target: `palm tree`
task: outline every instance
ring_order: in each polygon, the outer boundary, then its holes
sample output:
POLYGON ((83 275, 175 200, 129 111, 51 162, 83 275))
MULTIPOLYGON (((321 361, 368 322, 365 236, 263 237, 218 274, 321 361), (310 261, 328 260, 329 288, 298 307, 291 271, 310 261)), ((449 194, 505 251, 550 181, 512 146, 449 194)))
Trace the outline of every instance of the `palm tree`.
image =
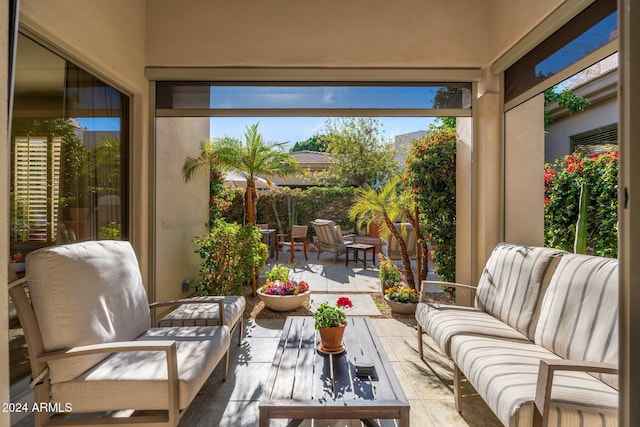
POLYGON ((285 151, 284 143, 265 141, 258 131, 258 123, 246 127, 244 143, 237 138, 225 137, 209 139, 202 143, 200 156, 193 158, 187 158, 183 167, 183 174, 185 181, 189 181, 194 174, 204 168, 209 170, 213 167, 218 167, 222 172, 237 171, 242 172, 246 176, 247 184, 245 193, 246 215, 250 224, 255 224, 257 194, 255 181, 259 176, 264 177, 271 187, 270 177, 285 177, 301 170, 296 160, 285 151))
POLYGON ((406 244, 400 232, 394 225, 394 220, 402 215, 405 209, 402 204, 406 202, 400 193, 399 195, 398 188, 400 180, 397 176, 386 183, 378 190, 368 187, 357 188, 353 205, 350 210, 350 216, 361 227, 364 222, 376 224, 380 226, 383 234, 391 233, 398 242, 401 250, 403 264, 407 281, 409 285, 415 288, 415 282, 413 274, 406 244))

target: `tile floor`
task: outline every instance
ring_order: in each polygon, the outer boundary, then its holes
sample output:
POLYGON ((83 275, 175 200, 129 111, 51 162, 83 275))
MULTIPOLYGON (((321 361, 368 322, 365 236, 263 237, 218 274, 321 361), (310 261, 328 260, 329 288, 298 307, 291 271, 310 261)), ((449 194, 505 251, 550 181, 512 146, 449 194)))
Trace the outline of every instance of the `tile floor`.
MULTIPOLYGON (((463 400, 464 411, 462 416, 454 409, 452 385, 452 367, 450 361, 432 346, 429 338, 425 336, 425 359, 421 361, 418 354, 415 321, 411 319, 372 319, 390 361, 411 404, 411 426, 432 427, 481 426, 486 427, 501 426, 499 422, 479 397, 467 392, 463 400)), ((245 337, 241 346, 233 346, 228 379, 223 383, 221 375, 222 370, 218 368, 181 420, 181 427, 218 426, 238 427, 245 426, 258 426, 258 404, 262 396, 273 356, 276 350, 284 320, 259 320, 250 320, 245 326, 245 337)), ((341 420, 306 420, 301 426, 361 426, 361 421, 341 420)), ((271 426, 286 426, 286 420, 272 420, 271 426)), ((394 426, 396 421, 382 420, 381 426, 394 426)))

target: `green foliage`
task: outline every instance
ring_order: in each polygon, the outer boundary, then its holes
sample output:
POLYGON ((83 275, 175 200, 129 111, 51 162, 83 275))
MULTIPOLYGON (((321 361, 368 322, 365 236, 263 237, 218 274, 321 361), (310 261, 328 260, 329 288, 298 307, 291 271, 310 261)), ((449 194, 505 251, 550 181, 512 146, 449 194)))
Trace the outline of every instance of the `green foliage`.
POLYGON ((413 189, 423 225, 423 231, 428 237, 433 247, 433 255, 436 266, 435 271, 443 281, 455 281, 456 208, 456 136, 455 129, 447 127, 440 128, 430 127, 424 137, 413 142, 411 153, 407 159, 407 182, 413 189))
POLYGON ((229 208, 235 195, 233 190, 224 186, 224 180, 225 176, 217 166, 213 166, 210 171, 210 184, 209 217, 209 229, 212 229, 217 219, 222 219, 229 208))
MULTIPOLYGON (((579 96, 569 90, 564 90, 560 92, 556 92, 554 87, 544 91, 545 105, 550 103, 557 102, 558 106, 563 108, 567 108, 570 115, 579 111, 584 111, 585 107, 590 104, 590 100, 584 97, 579 96)), ((545 130, 553 121, 553 120, 547 111, 545 111, 544 122, 545 130)))
POLYGON ((326 151, 334 156, 334 160, 326 171, 318 172, 315 175, 320 182, 331 185, 348 186, 353 185, 359 187, 386 180, 398 168, 394 159, 395 154, 393 144, 384 141, 380 134, 381 125, 378 119, 346 117, 339 119, 327 119, 325 123, 328 143, 326 151))
POLYGON ((393 286, 401 281, 401 274, 400 270, 396 264, 392 261, 386 257, 379 253, 379 278, 381 282, 383 292, 386 292, 387 289, 393 286))
POLYGON ((447 108, 460 108, 460 101, 462 97, 463 93, 463 88, 459 87, 448 87, 444 88, 440 88, 436 93, 433 100, 433 107, 436 108, 446 109, 447 108))
POLYGON ((586 254, 617 258, 618 236, 617 196, 618 182, 618 151, 613 149, 600 154, 586 156, 577 152, 558 160, 552 165, 546 163, 544 176, 545 190, 544 208, 545 226, 545 246, 572 251, 575 241, 576 223, 578 219, 580 191, 583 182, 589 186, 588 204, 586 217, 587 221, 587 235, 586 254))
POLYGON ((99 239, 116 240, 121 240, 121 228, 119 223, 115 221, 110 221, 107 225, 102 227, 99 233, 99 239))
POLYGON ((275 264, 270 270, 265 273, 266 280, 269 281, 274 282, 278 280, 282 283, 286 283, 289 279, 290 267, 286 265, 282 264, 275 264))
POLYGON ((316 329, 321 327, 326 328, 339 326, 344 322, 346 318, 346 314, 340 309, 325 302, 321 303, 314 313, 315 325, 316 329))
MULTIPOLYGON (((289 198, 295 202, 296 223, 304 225, 315 219, 321 218, 334 220, 345 231, 354 229, 354 222, 349 219, 348 213, 354 198, 354 187, 313 187, 305 189, 282 187, 275 187, 271 189, 260 190, 257 205, 257 213, 258 223, 268 223, 273 227, 277 227, 280 233, 289 233, 288 224, 290 224, 289 211, 289 198)), ((226 221, 242 223, 243 219, 243 202, 242 193, 238 193, 238 189, 229 189, 234 191, 234 196, 231 200, 231 204, 224 215, 226 221)), ((313 228, 309 227, 309 239, 313 234, 313 228)))
POLYGON ((297 213, 296 206, 296 199, 292 198, 291 195, 288 195, 287 198, 288 213, 289 221, 289 228, 292 229, 293 225, 297 225, 298 223, 297 213))
POLYGON ((266 245, 262 243, 261 233, 259 229, 249 224, 241 227, 237 224, 226 222, 222 220, 216 220, 209 235, 194 240, 195 252, 203 259, 200 268, 200 280, 196 285, 196 289, 207 295, 240 295, 244 284, 250 280, 253 274, 265 265, 268 255, 266 245))
POLYGON ((202 142, 200 155, 195 158, 190 157, 186 159, 183 168, 183 174, 185 181, 189 181, 193 175, 202 169, 226 171, 237 171, 245 173, 247 180, 247 187, 245 193, 245 199, 252 202, 246 204, 247 221, 255 225, 255 217, 251 213, 255 214, 255 180, 259 177, 285 177, 301 170, 296 160, 285 151, 284 147, 285 143, 266 141, 258 131, 258 123, 246 127, 244 143, 239 139, 228 137, 214 138, 202 142))
POLYGON ((404 190, 400 184, 400 179, 397 177, 388 181, 378 190, 369 187, 357 188, 353 205, 350 210, 349 214, 351 218, 355 220, 359 228, 362 223, 370 224, 372 223, 381 227, 383 234, 387 236, 391 233, 398 242, 402 256, 402 261, 407 282, 413 287, 415 287, 415 282, 408 253, 408 249, 400 231, 395 227, 394 223, 401 218, 404 211, 403 207, 406 201, 404 197, 404 190))
POLYGON ((436 127, 441 128, 451 128, 455 129, 457 124, 457 117, 438 117, 433 120, 438 124, 436 127))
POLYGON ((581 186, 579 202, 579 206, 578 219, 576 225, 576 234, 574 246, 574 253, 586 254, 587 224, 588 189, 587 183, 583 182, 581 186))
POLYGON ((290 152, 307 151, 325 152, 327 148, 328 142, 326 135, 320 135, 316 134, 311 137, 305 141, 296 142, 294 146, 290 150, 290 152))
POLYGON ((326 302, 320 304, 320 305, 313 314, 315 321, 315 328, 319 329, 320 327, 325 328, 337 327, 343 324, 346 318, 346 314, 343 310, 343 308, 349 308, 354 306, 348 297, 339 297, 335 305, 331 305, 326 302))
POLYGON ((419 299, 418 292, 413 288, 403 285, 399 285, 388 288, 383 293, 391 300, 403 303, 417 303, 419 299))

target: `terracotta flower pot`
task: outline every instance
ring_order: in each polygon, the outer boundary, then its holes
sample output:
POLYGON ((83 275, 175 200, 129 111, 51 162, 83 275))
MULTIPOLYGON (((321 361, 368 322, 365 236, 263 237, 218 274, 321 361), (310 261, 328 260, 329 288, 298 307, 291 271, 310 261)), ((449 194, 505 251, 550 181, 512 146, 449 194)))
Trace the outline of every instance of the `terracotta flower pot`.
POLYGON ((342 351, 343 347, 343 337, 346 325, 346 324, 337 327, 333 327, 327 328, 320 327, 319 331, 321 339, 321 351, 329 353, 342 351))

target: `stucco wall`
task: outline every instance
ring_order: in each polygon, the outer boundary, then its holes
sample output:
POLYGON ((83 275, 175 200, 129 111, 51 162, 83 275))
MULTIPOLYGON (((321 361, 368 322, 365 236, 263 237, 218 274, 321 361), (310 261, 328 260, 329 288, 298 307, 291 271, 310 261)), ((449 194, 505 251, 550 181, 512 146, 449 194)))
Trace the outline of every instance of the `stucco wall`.
POLYGON ((484 2, 473 0, 453 0, 407 1, 367 0, 308 2, 293 0, 270 2, 247 0, 232 2, 224 0, 190 0, 188 10, 181 1, 170 0, 147 1, 147 64, 153 66, 254 66, 413 67, 450 67, 454 66, 479 67, 486 64, 487 52, 487 10, 484 2))
POLYGON ((200 259, 194 252, 193 237, 206 235, 208 216, 208 174, 203 170, 195 175, 188 183, 183 182, 182 167, 187 156, 194 157, 198 156, 201 141, 209 136, 209 118, 157 118, 156 141, 156 207, 156 300, 163 301, 184 296, 180 289, 183 280, 197 279, 200 259))
POLYGON ((545 97, 541 94, 505 113, 505 240, 515 243, 538 246, 544 246, 544 214, 543 210, 544 186, 542 175, 544 156, 543 110, 545 97))
POLYGON ((576 113, 570 116, 566 116, 550 125, 545 136, 545 162, 549 163, 553 163, 555 159, 570 154, 570 137, 585 132, 607 125, 618 122, 618 103, 616 98, 612 98, 607 102, 588 107, 582 112, 576 113))

